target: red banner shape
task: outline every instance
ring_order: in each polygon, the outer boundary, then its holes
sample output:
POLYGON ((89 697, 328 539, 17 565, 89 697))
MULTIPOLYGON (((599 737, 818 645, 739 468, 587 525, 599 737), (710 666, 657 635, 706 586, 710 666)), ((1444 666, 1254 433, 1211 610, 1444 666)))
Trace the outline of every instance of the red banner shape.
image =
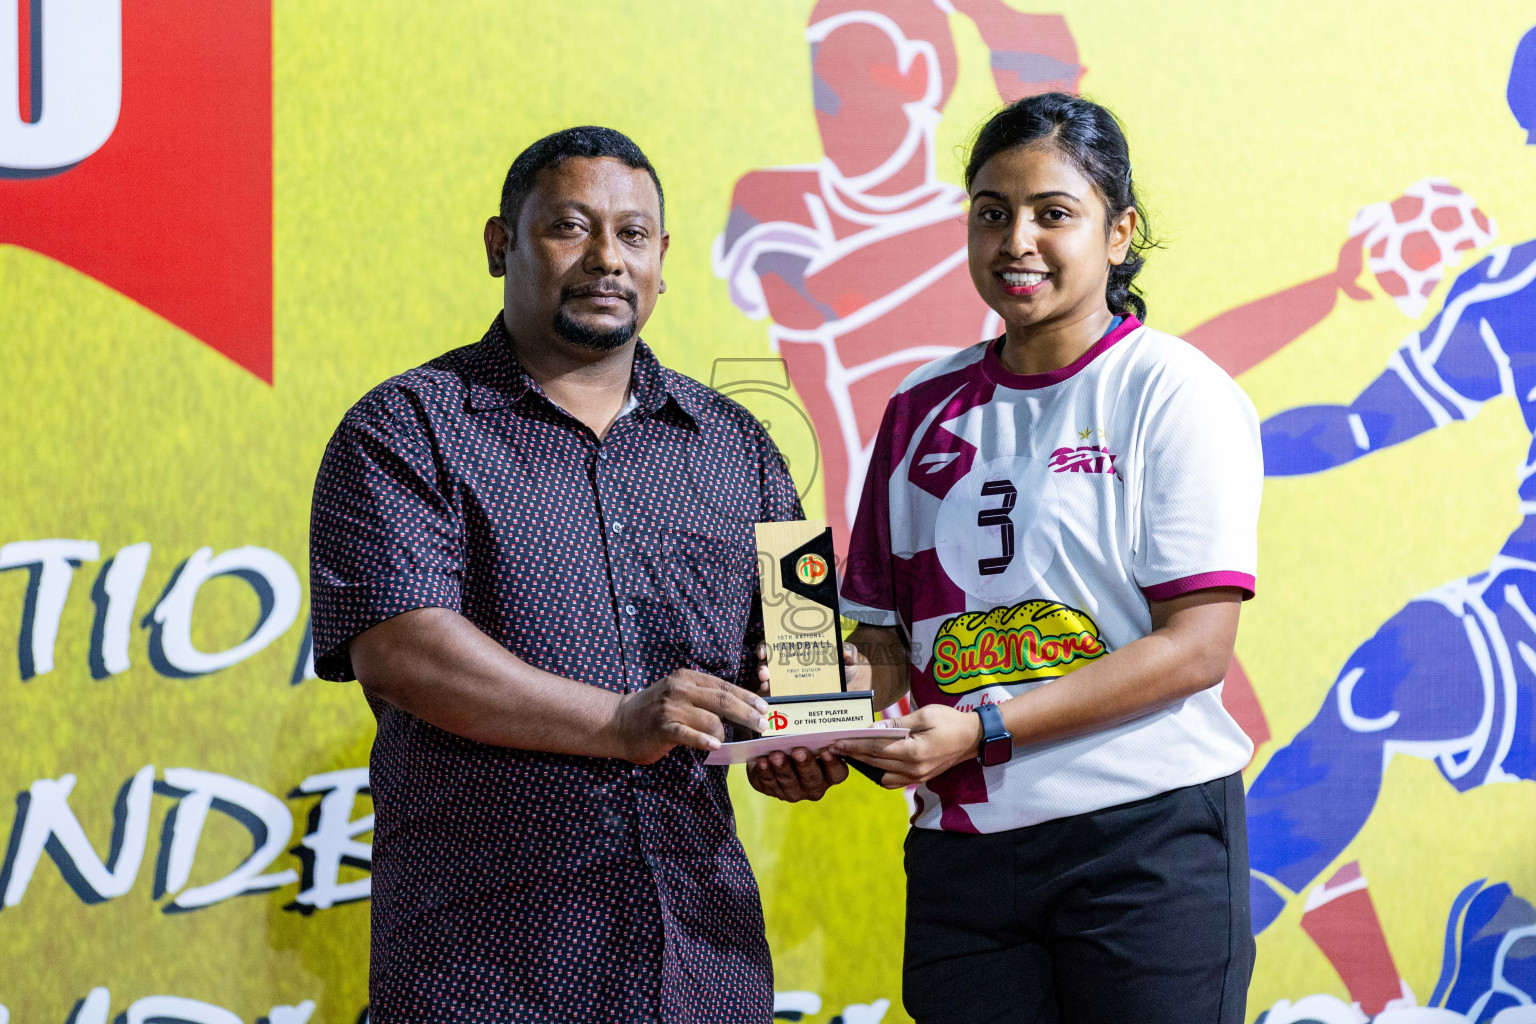
MULTIPOLYGON (((76 164, 57 170, 8 170, 7 153, 0 151, 0 243, 13 243, 61 261, 139 302, 270 384, 273 376, 272 261, 272 57, 270 1, 161 0, 121 5, 121 106, 106 143, 76 164)), ((54 45, 47 33, 70 31, 67 14, 50 17, 51 3, 21 0, 21 7, 42 15, 20 25, 20 77, 29 86, 19 111, 0 111, 0 116, 47 123, 50 116, 50 76, 80 70, 46 66, 54 45), (41 76, 40 111, 27 99, 41 76), (28 56, 40 53, 42 68, 32 66, 28 56)))

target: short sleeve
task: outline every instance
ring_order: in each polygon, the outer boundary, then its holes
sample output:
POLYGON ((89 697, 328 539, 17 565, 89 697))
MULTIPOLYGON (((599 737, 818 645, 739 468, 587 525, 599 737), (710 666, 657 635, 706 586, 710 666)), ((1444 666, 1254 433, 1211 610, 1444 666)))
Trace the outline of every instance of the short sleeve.
POLYGON ((852 619, 872 626, 893 627, 897 625, 890 526, 889 503, 894 426, 898 404, 899 395, 888 402, 866 472, 862 493, 852 529, 840 590, 842 613, 852 619))
POLYGON ((463 563, 461 518, 455 504, 442 491, 425 428, 412 405, 380 390, 349 411, 328 445, 317 478, 312 505, 310 547, 312 622, 316 673, 322 678, 340 681, 355 678, 347 650, 349 640, 375 624, 415 608, 441 607, 459 611, 463 563))
POLYGON ((759 465, 761 497, 758 522, 798 521, 805 518, 797 487, 782 454, 768 434, 759 428, 759 465))
POLYGON ((1257 530, 1263 475, 1258 417, 1250 401, 1235 382, 1212 365, 1209 371, 1181 382, 1164 401, 1157 404, 1143 435, 1143 457, 1138 540, 1132 555, 1137 584, 1149 600, 1165 600, 1210 587, 1239 587, 1251 598, 1256 590, 1257 530))

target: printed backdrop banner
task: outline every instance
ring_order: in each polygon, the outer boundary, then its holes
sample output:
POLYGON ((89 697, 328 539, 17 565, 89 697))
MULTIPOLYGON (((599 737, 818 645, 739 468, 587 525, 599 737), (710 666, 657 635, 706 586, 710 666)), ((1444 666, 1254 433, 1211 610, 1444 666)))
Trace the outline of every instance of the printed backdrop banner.
MULTIPOLYGON (((630 133, 652 157, 668 192, 668 290, 645 334, 665 362, 736 397, 762 419, 787 453, 808 505, 845 538, 883 400, 913 366, 1000 330, 968 285, 959 173, 963 141, 1000 102, 1045 89, 1080 90, 1122 116, 1157 237, 1143 280, 1154 326, 1184 335, 1236 375, 1263 416, 1267 474, 1258 599, 1247 606, 1224 699, 1259 746, 1247 776, 1257 957, 1250 1021, 1536 1021, 1536 521, 1536 241, 1536 12, 1522 0, 1250 4, 1062 0, 1023 11, 1011 0, 777 0, 589 5, 481 2, 0 0, 0 630, 15 640, 1 664, 0 1022, 358 1022, 366 1012, 372 719, 357 688, 314 679, 307 622, 306 537, 310 488, 325 441, 347 407, 379 380, 477 338, 500 304, 479 237, 511 158, 532 140, 569 124, 604 123, 630 133)), ((899 1021, 904 800, 856 777, 818 804, 782 806, 754 793, 733 777, 740 832, 762 887, 783 1020, 899 1021)), ((1091 472, 1114 444, 1089 430, 1051 468, 1091 472)))

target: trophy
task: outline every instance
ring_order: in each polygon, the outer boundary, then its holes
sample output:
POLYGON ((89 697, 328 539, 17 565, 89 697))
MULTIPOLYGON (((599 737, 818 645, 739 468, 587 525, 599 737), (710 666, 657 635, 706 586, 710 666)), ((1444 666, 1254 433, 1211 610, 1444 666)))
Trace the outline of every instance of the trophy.
POLYGON ((764 632, 769 672, 768 727, 759 738, 726 744, 707 758, 710 764, 738 763, 766 753, 804 747, 816 751, 838 739, 865 734, 896 739, 907 731, 875 728, 872 690, 848 691, 842 653, 842 640, 831 529, 821 520, 756 523, 764 632))

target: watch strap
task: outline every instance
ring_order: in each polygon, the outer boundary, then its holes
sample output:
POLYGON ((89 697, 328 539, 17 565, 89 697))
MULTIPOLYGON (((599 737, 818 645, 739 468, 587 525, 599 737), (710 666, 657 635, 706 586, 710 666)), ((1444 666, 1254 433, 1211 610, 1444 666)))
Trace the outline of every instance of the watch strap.
POLYGON ((1002 741, 1011 744, 1011 735, 1006 728, 1000 711, 995 704, 984 703, 975 708, 981 720, 983 734, 977 755, 984 765, 988 763, 987 753, 989 747, 1002 741))

